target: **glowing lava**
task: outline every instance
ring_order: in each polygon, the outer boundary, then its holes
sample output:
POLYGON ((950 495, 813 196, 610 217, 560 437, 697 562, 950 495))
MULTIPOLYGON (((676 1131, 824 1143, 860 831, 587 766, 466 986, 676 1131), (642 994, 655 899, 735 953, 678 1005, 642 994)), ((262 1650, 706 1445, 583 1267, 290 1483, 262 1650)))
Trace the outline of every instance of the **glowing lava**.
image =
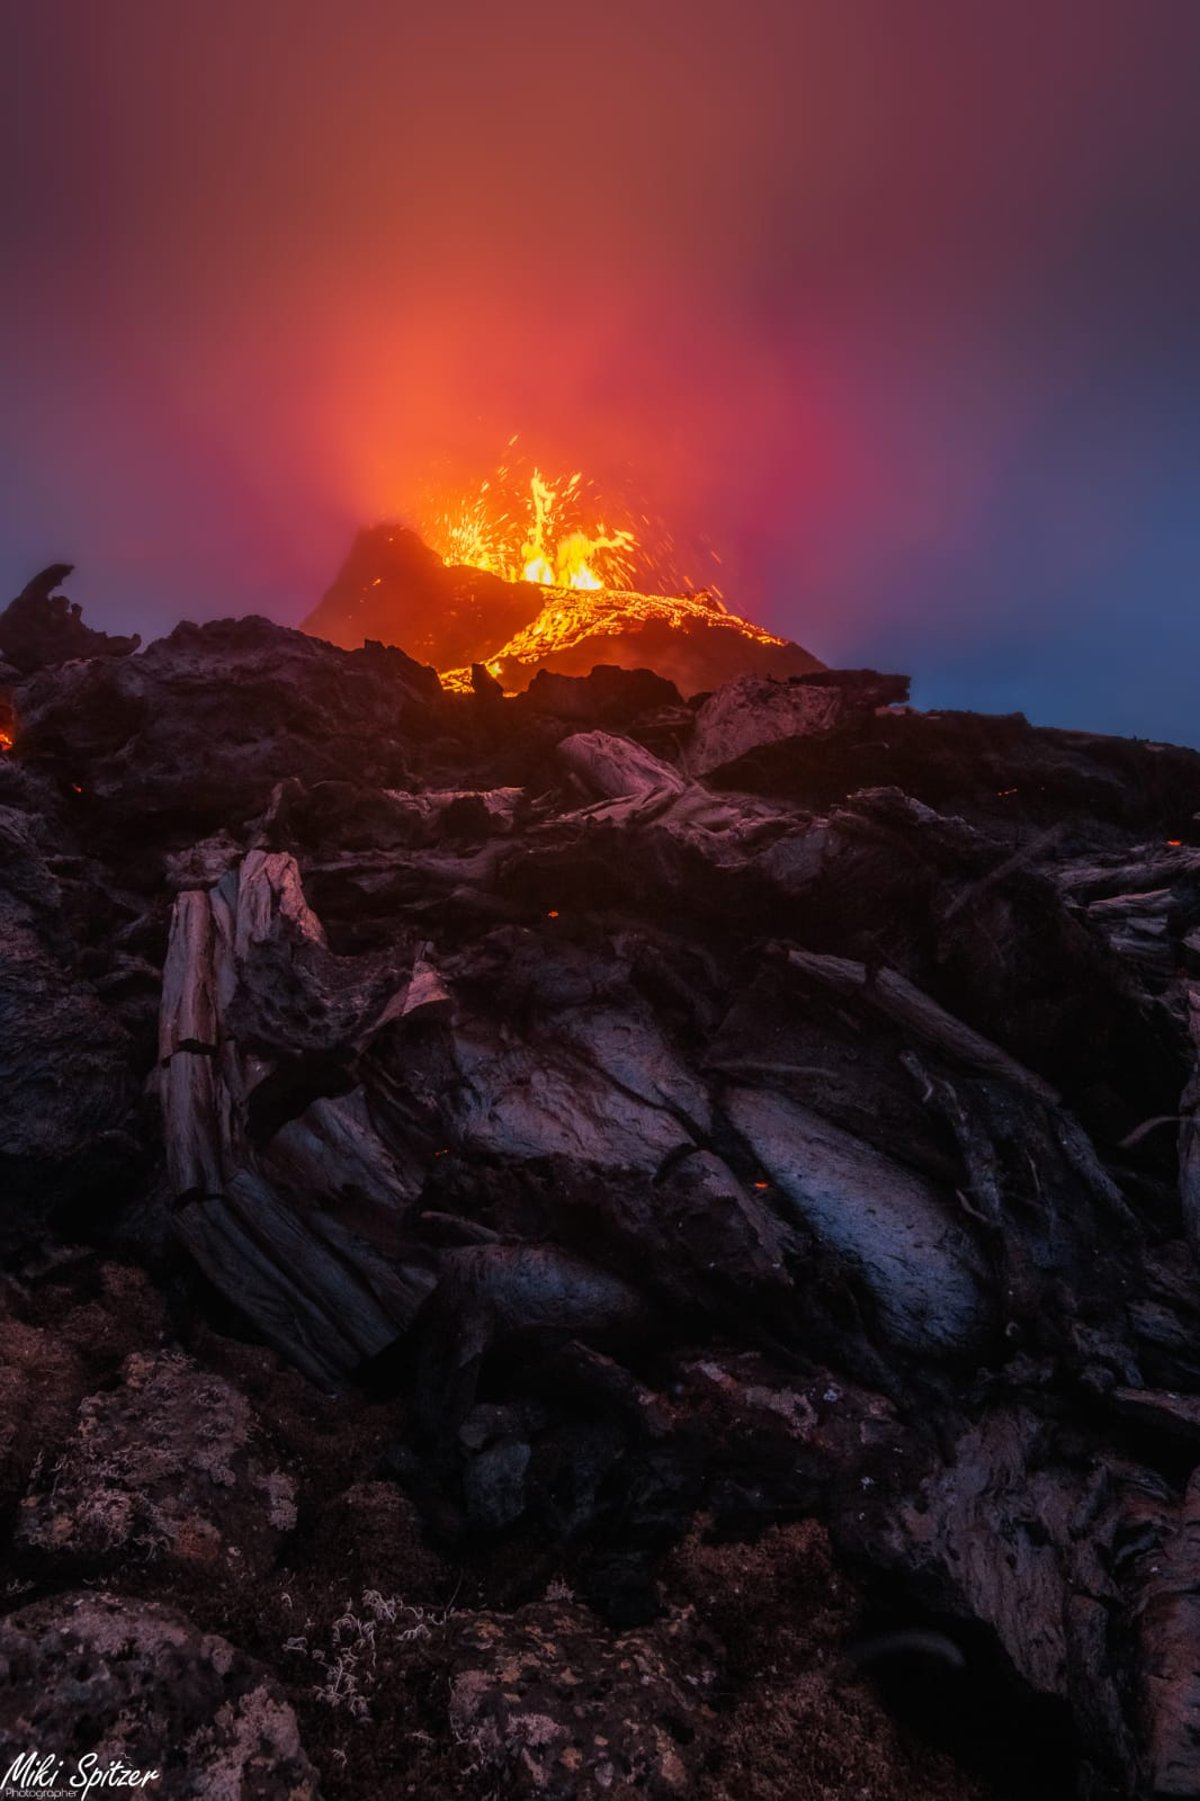
POLYGON ((625 527, 610 529, 602 522, 585 528, 582 516, 586 484, 581 471, 552 483, 534 468, 526 494, 511 500, 504 498, 511 471, 501 466, 494 479, 483 480, 477 495, 453 502, 423 528, 427 540, 446 565, 477 567, 510 582, 523 581, 549 587, 592 591, 629 587, 638 544, 634 533, 625 527))
MULTIPOLYGON (((398 646, 437 671, 450 690, 480 688, 485 669, 508 694, 525 690, 540 672, 584 677, 599 665, 658 672, 687 696, 708 692, 741 673, 788 678, 824 667, 812 653, 728 609, 719 590, 684 573, 676 540, 664 521, 647 510, 601 508, 595 483, 580 472, 550 480, 536 467, 512 458, 472 492, 430 485, 406 522, 384 521, 360 531, 334 581, 303 625, 312 635, 352 648, 371 640, 398 646)), ((721 561, 701 538, 686 553, 721 561)))
POLYGON ((508 641, 494 659, 497 664, 510 659, 531 664, 587 639, 622 635, 654 622, 679 632, 700 623, 728 628, 763 645, 780 646, 786 641, 730 611, 713 590, 681 596, 654 595, 622 590, 606 592, 602 600, 571 601, 549 596, 540 615, 508 641))

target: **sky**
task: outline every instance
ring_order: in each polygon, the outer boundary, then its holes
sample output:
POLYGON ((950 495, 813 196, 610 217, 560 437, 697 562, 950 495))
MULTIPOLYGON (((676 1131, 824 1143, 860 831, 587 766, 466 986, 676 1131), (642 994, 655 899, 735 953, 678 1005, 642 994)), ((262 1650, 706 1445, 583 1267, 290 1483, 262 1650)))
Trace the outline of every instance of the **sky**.
POLYGON ((297 624, 328 585, 358 525, 411 513, 430 486, 477 487, 513 436, 544 469, 580 470, 664 522, 682 545, 716 547, 727 602, 834 663, 911 670, 919 704, 1026 711, 1035 721, 1200 743, 1196 672, 1200 646, 1200 7, 1195 0, 445 0, 37 0, 0 0, 0 579, 13 594, 48 561, 76 561, 69 590, 92 623, 159 636, 179 619, 259 612, 297 624))

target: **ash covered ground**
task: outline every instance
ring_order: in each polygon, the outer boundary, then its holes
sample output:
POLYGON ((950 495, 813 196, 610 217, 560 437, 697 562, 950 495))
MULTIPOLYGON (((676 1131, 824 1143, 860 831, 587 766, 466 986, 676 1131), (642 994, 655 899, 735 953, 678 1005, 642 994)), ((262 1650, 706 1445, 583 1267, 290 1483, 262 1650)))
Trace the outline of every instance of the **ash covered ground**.
POLYGON ((143 652, 89 632, 53 591, 56 569, 1 620, 0 895, 0 1525, 0 1769, 33 1747, 160 1767, 163 1796, 689 1796, 746 1801, 1182 1796, 1200 1792, 1200 1293, 1195 981, 1200 951, 1200 755, 1172 747, 1031 728, 1023 718, 909 711, 905 678, 865 671, 738 675, 699 696, 648 670, 544 671, 511 698, 481 668, 464 694, 398 648, 345 649, 255 618, 181 627, 143 652))

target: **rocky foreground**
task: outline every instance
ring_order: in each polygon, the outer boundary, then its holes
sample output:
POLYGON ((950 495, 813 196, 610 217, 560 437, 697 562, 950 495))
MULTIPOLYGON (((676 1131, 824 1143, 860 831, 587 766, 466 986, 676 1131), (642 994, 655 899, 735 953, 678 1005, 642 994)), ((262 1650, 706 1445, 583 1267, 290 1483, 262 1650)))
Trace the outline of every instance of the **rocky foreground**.
POLYGON ((542 676, 512 700, 481 672, 461 696, 398 649, 345 650, 255 619, 180 628, 136 657, 122 643, 33 651, 1 675, 14 746, 0 761, 0 1493, 5 1550, 0 1628, 0 1771, 32 1748, 162 1769, 150 1793, 181 1797, 610 1796, 805 1801, 1196 1795, 1200 1787, 1200 1145, 1193 986, 1200 959, 1200 756, 1178 749, 1031 728, 1023 719, 909 712, 904 680, 861 671, 742 677, 697 700, 648 671, 542 676))

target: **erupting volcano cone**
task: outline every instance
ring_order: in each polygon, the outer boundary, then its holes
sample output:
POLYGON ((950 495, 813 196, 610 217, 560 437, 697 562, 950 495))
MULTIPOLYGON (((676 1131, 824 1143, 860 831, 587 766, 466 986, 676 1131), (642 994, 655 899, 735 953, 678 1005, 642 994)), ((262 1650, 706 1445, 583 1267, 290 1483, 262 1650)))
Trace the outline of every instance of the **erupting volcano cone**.
POLYGON ((497 648, 538 614, 541 590, 529 584, 513 584, 473 567, 448 568, 414 531, 390 524, 360 530, 336 579, 301 628, 310 634, 353 650, 370 638, 407 649, 412 656, 441 670, 484 660, 483 647, 497 648))
POLYGON ((718 598, 706 592, 682 596, 649 595, 626 591, 551 588, 531 582, 508 582, 475 567, 447 567, 414 531, 384 524, 360 532, 336 580, 302 626, 306 632, 350 649, 374 638, 400 647, 452 677, 475 663, 485 664, 509 692, 523 689, 540 669, 586 675, 596 664, 655 669, 687 694, 709 689, 746 672, 788 678, 825 667, 812 653, 729 612, 718 598))

